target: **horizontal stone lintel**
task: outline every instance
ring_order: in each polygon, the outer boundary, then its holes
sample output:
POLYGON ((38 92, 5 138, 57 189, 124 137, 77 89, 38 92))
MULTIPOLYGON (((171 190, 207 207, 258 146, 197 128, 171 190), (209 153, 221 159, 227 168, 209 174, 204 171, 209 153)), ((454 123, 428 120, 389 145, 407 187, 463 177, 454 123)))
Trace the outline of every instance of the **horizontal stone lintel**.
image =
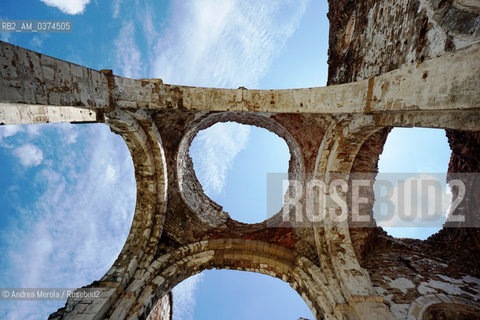
POLYGON ((334 114, 408 112, 433 110, 480 110, 480 43, 418 64, 411 65, 370 79, 334 86, 301 89, 265 90, 205 88, 164 84, 161 79, 133 79, 116 76, 109 72, 93 70, 18 47, 4 42, 0 42, 0 103, 63 106, 74 106, 94 109, 99 108, 111 110, 115 108, 142 109, 179 109, 205 111, 263 112, 270 113, 311 113, 334 114))
POLYGON ((38 105, 18 104, 0 103, 0 125, 12 125, 50 123, 68 122, 75 123, 88 123, 103 122, 100 116, 103 114, 97 110, 74 107, 64 106, 38 105))

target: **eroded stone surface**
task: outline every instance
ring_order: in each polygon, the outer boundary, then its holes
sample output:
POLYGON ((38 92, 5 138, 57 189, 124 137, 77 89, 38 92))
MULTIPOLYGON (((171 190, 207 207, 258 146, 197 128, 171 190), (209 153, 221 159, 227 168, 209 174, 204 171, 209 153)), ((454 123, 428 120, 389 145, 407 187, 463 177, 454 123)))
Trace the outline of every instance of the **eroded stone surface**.
MULTIPOLYGON (((406 1, 380 0, 331 0, 330 7, 329 87, 291 90, 263 90, 200 88, 164 84, 160 79, 130 79, 116 76, 107 70, 99 72, 3 43, 0 52, 0 120, 6 124, 67 121, 87 122, 92 121, 104 122, 123 137, 132 155, 137 185, 137 205, 129 236, 117 260, 101 280, 89 285, 103 291, 98 300, 69 300, 64 308, 51 315, 50 319, 169 319, 172 314, 171 289, 186 278, 208 269, 223 268, 263 273, 283 280, 299 293, 317 319, 421 319, 425 315, 452 314, 452 310, 477 313, 480 294, 478 232, 464 228, 446 229, 424 242, 390 237, 374 225, 354 225, 350 219, 339 223, 330 218, 314 223, 307 222, 305 211, 300 210, 301 226, 283 220, 280 213, 261 223, 245 224, 234 220, 204 194, 196 178, 187 151, 195 132, 219 121, 237 121, 266 128, 285 139, 291 151, 289 175, 304 184, 310 178, 323 177, 330 181, 339 175, 348 178, 352 172, 376 173, 378 159, 389 131, 395 126, 445 128, 453 151, 449 172, 479 172, 480 90, 480 58, 478 12, 470 1, 410 0, 406 1)), ((462 209, 469 219, 478 219, 478 200, 474 188, 469 204, 462 209)), ((359 209, 361 214, 372 216, 373 192, 365 190, 363 195, 371 199, 359 209)), ((338 204, 330 203, 331 208, 341 209, 338 204)))
MULTIPOLYGON (((364 1, 329 1, 330 13, 329 85, 366 79, 409 65, 417 67, 425 66, 429 59, 459 50, 479 41, 479 12, 471 2, 450 0, 444 1, 429 0, 385 1, 370 0, 364 1)), ((420 319, 427 301, 439 303, 438 296, 449 295, 469 301, 478 301, 480 297, 476 283, 479 277, 478 268, 480 260, 479 234, 477 228, 445 228, 425 241, 391 238, 379 228, 364 228, 351 225, 350 232, 353 246, 360 263, 368 272, 376 292, 384 298, 392 313, 399 319, 420 319), (461 279, 473 276, 471 283, 466 283, 461 279)), ((449 167, 449 179, 453 179, 456 172, 476 172, 480 171, 478 128, 470 128, 468 119, 463 119, 464 126, 449 127, 453 122, 454 113, 450 113, 449 120, 443 121, 443 115, 433 112, 420 119, 419 114, 409 120, 409 115, 402 113, 395 116, 384 114, 377 116, 376 124, 384 123, 385 129, 378 131, 372 130, 370 136, 363 144, 355 159, 352 171, 377 173, 378 158, 391 126, 421 126, 446 129, 452 151, 449 167)), ((468 186, 470 195, 460 210, 474 226, 478 220, 478 182, 472 181, 468 186)), ((363 195, 369 198, 369 202, 361 208, 361 213, 372 217, 373 190, 365 191, 363 195)), ((478 111, 470 115, 478 124, 478 111)), ((430 73, 425 71, 423 78, 427 81, 430 73)), ((457 309, 463 308, 459 299, 457 309)))

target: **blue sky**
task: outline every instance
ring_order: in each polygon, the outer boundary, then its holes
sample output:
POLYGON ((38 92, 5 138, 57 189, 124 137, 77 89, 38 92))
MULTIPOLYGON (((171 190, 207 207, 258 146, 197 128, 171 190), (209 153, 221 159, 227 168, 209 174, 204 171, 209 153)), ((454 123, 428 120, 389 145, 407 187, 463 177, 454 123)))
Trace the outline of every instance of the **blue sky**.
MULTIPOLYGON (((0 143, 0 194, 2 198, 0 210, 0 260, 2 267, 0 273, 1 287, 47 288, 54 287, 79 287, 91 282, 107 271, 121 249, 129 229, 135 204, 135 184, 131 160, 124 142, 120 137, 111 133, 108 127, 101 125, 36 125, 20 127, 9 127, 9 131, 2 128, 0 143)), ((43 318, 57 308, 62 302, 14 302, 0 301, 0 319, 38 319, 43 318)))
MULTIPOLYGON (((293 88, 322 86, 326 83, 328 38, 327 1, 305 0, 268 1, 240 0, 223 1, 207 0, 161 1, 35 0, 23 1, 3 0, 0 9, 0 19, 67 19, 73 21, 73 32, 65 34, 0 34, 1 39, 23 47, 96 69, 113 69, 114 74, 137 78, 162 78, 166 83, 233 88, 293 88)), ((101 277, 115 260, 127 236, 135 205, 135 185, 132 161, 123 140, 104 125, 64 125, 0 126, 0 246, 1 256, 0 287, 79 287, 101 277)), ((284 141, 263 129, 228 123, 216 125, 198 134, 190 150, 198 176, 208 194, 241 222, 262 222, 266 216, 266 173, 286 171, 289 155, 284 141), (231 196, 243 194, 242 198, 231 196)), ((174 319, 215 319, 212 309, 218 310, 217 319, 241 319, 263 318, 280 319, 313 318, 305 304, 294 290, 280 280, 257 274, 224 270, 204 272, 183 282, 174 289, 174 319)), ((446 172, 445 151, 429 142, 445 134, 423 133, 434 164, 442 163, 443 168, 428 164, 411 168, 391 167, 402 163, 400 147, 410 150, 419 141, 418 133, 400 134, 395 130, 389 137, 385 150, 390 149, 398 154, 381 156, 380 170, 415 172, 446 172)), ((0 302, 0 319, 41 319, 62 306, 64 302, 0 302)))
MULTIPOLYGON (((393 199, 398 199, 397 192, 401 181, 405 182, 406 195, 416 194, 417 206, 410 201, 404 206, 406 214, 414 208, 421 208, 422 201, 430 204, 426 212, 435 211, 433 203, 439 203, 442 210, 434 220, 428 221, 417 219, 407 222, 403 222, 398 219, 398 201, 392 200, 395 210, 393 219, 381 220, 381 207, 374 207, 374 216, 378 224, 383 227, 391 236, 402 238, 416 238, 424 240, 429 236, 439 231, 445 221, 445 213, 448 212, 451 201, 451 194, 446 184, 446 174, 451 153, 445 131, 441 129, 419 128, 394 128, 388 136, 378 163, 379 173, 376 180, 384 180, 392 182, 395 186, 393 199), (418 186, 421 186, 421 181, 436 181, 441 187, 442 193, 432 199, 427 192, 418 191, 414 193, 407 181, 416 181, 418 186)), ((377 199, 381 195, 377 181, 374 188, 377 199)))
POLYGON ((267 179, 265 179, 267 173, 287 173, 290 156, 286 142, 275 134, 265 129, 236 123, 218 123, 198 133, 193 141, 190 150, 190 154, 194 163, 194 169, 200 182, 204 187, 205 193, 213 200, 223 206, 223 210, 229 213, 231 217, 239 221, 249 223, 256 223, 261 222, 281 210, 281 203, 267 207, 267 179))

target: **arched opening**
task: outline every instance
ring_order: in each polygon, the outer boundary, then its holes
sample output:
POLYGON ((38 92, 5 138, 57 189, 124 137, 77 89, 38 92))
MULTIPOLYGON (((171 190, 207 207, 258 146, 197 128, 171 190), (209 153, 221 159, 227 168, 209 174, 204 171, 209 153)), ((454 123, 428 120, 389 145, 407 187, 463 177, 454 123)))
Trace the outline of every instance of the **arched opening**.
POLYGON ((169 292, 183 281, 206 270, 216 269, 221 270, 227 269, 231 270, 246 271, 267 275, 281 280, 290 285, 304 301, 316 319, 332 317, 337 314, 336 307, 345 302, 338 295, 338 290, 325 285, 328 275, 324 274, 322 270, 305 257, 300 255, 289 249, 260 241, 236 239, 218 239, 193 243, 179 248, 161 256, 150 264, 149 270, 142 279, 137 278, 117 300, 116 306, 128 305, 127 309, 121 307, 113 309, 110 317, 115 318, 123 314, 132 315, 134 314, 140 318, 146 318, 153 312, 159 311, 159 305, 169 292), (132 302, 131 296, 132 291, 138 298, 132 302))
POLYGON ((281 210, 282 202, 278 201, 272 206, 273 201, 269 200, 267 205, 267 196, 266 188, 267 174, 281 172, 280 176, 293 180, 303 181, 303 161, 298 144, 288 131, 273 118, 261 115, 244 113, 227 112, 209 114, 193 125, 181 141, 177 157, 177 165, 178 181, 182 198, 200 220, 216 227, 225 226, 228 220, 238 218, 242 222, 250 223, 276 220, 272 216, 278 217, 281 210), (202 186, 198 179, 197 175, 206 177, 211 186, 202 186), (203 168, 194 167, 192 157, 196 158, 197 165, 204 165, 203 168), (225 172, 231 173, 233 178, 230 182, 228 177, 225 172), (197 146, 193 142, 196 137, 200 138, 197 146), (219 195, 205 194, 210 190, 219 195), (223 189, 228 182, 231 189, 223 189), (210 198, 221 199, 220 204, 210 198), (241 139, 241 149, 237 140, 241 139), (233 207, 232 218, 229 214, 233 207), (216 185, 222 187, 215 190, 216 185), (225 159, 229 163, 222 163, 225 159), (239 166, 233 169, 233 165, 239 166))
POLYGON ((480 310, 472 306, 450 303, 439 303, 432 305, 425 310, 423 315, 422 320, 446 319, 465 320, 474 320, 480 318, 480 310))
POLYGON ((300 318, 315 319, 308 307, 299 295, 286 283, 279 279, 256 273, 231 270, 208 270, 185 280, 173 289, 173 320, 199 319, 296 319, 300 318))
POLYGON ((425 295, 418 298, 410 305, 407 316, 408 319, 412 318, 425 320, 442 319, 449 319, 468 320, 479 319, 480 315, 480 306, 478 302, 453 295, 442 295, 425 295), (440 296, 442 300, 438 300, 440 296))
POLYGON ((229 213, 230 217, 241 222, 250 223, 255 223, 263 221, 278 212, 281 208, 281 203, 274 207, 270 207, 267 213, 267 173, 284 173, 288 172, 290 156, 288 147, 285 141, 274 133, 263 128, 232 122, 219 122, 197 133, 191 144, 189 152, 192 159, 195 173, 207 196, 223 207, 223 210, 229 213))
MULTIPOLYGON (((87 285, 103 276, 116 259, 124 244, 131 226, 136 200, 136 185, 132 160, 126 144, 120 136, 111 132, 109 127, 103 124, 66 124, 0 126, 0 192, 2 199, 0 222, 2 255, 0 259, 3 269, 0 281, 3 287, 20 288, 75 288, 87 285)), ((56 300, 37 301, 4 301, 5 308, 0 313, 0 318, 45 318, 64 305, 66 301, 56 300)))
POLYGON ((394 128, 389 134, 378 162, 378 173, 374 185, 375 201, 373 211, 376 223, 392 236, 399 238, 410 238, 423 240, 440 230, 445 222, 451 200, 450 188, 447 183, 447 173, 451 152, 444 130, 438 129, 414 128, 394 128))

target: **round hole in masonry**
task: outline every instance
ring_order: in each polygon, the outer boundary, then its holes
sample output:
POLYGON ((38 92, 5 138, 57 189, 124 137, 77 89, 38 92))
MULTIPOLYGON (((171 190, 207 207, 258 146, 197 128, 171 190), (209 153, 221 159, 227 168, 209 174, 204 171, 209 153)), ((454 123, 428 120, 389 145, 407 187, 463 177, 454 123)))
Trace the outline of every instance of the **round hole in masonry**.
MULTIPOLYGON (((246 193, 255 189, 252 181, 245 182, 241 190, 237 185, 237 191, 226 196, 245 202, 241 205, 263 205, 263 210, 258 211, 258 207, 253 211, 247 213, 251 218, 239 216, 233 213, 232 218, 248 223, 258 222, 266 220, 268 225, 277 225, 282 223, 281 210, 283 203, 283 189, 293 188, 289 180, 303 181, 303 163, 300 150, 296 142, 286 129, 277 123, 275 119, 268 116, 249 113, 222 112, 209 114, 197 119, 181 141, 177 157, 177 169, 180 194, 182 198, 188 206, 199 219, 213 227, 226 227, 230 217, 226 203, 218 204, 208 196, 199 181, 192 161, 191 154, 195 157, 195 146, 190 150, 194 139, 200 131, 211 127, 218 123, 223 126, 242 125, 249 127, 248 138, 255 139, 255 135, 251 136, 251 130, 258 130, 277 141, 278 145, 287 145, 283 152, 284 156, 283 167, 277 167, 273 175, 268 175, 267 209, 269 214, 265 211, 265 197, 257 203, 247 203, 246 193), (273 184, 274 190, 269 190, 273 184)), ((259 153, 263 154, 264 158, 257 155, 254 159, 254 163, 249 169, 253 173, 261 165, 275 163, 282 165, 277 151, 273 152, 271 141, 267 143, 265 139, 259 139, 256 143, 261 145, 259 153), (252 166, 255 170, 251 170, 252 166)), ((263 167, 260 179, 267 179, 265 173, 274 170, 273 167, 263 167)), ((222 136, 218 134, 211 138, 221 141, 222 136)), ((242 132, 243 138, 247 138, 246 132, 242 132)), ((212 181, 217 181, 213 177, 207 177, 212 181)), ((208 148, 204 148, 199 152, 204 152, 208 148)), ((215 156, 215 147, 211 150, 215 156)), ((227 166, 231 172, 234 168, 227 166)), ((239 136, 240 132, 233 132, 239 136)), ((208 166, 213 164, 207 162, 208 166)))
POLYGON ((441 229, 445 221, 451 202, 451 194, 446 177, 451 151, 444 130, 440 129, 412 128, 394 128, 388 136, 378 163, 379 171, 374 184, 375 201, 373 211, 376 223, 392 236, 399 238, 410 238, 424 240, 441 229))
POLYGON ((223 207, 223 210, 229 213, 230 217, 238 221, 248 223, 255 223, 263 221, 277 213, 281 209, 282 203, 267 203, 268 192, 267 183, 267 174, 287 174, 290 157, 289 149, 285 141, 274 133, 259 127, 233 122, 218 122, 213 125, 198 132, 193 140, 189 150, 196 176, 202 187, 205 194, 211 199, 223 207))

